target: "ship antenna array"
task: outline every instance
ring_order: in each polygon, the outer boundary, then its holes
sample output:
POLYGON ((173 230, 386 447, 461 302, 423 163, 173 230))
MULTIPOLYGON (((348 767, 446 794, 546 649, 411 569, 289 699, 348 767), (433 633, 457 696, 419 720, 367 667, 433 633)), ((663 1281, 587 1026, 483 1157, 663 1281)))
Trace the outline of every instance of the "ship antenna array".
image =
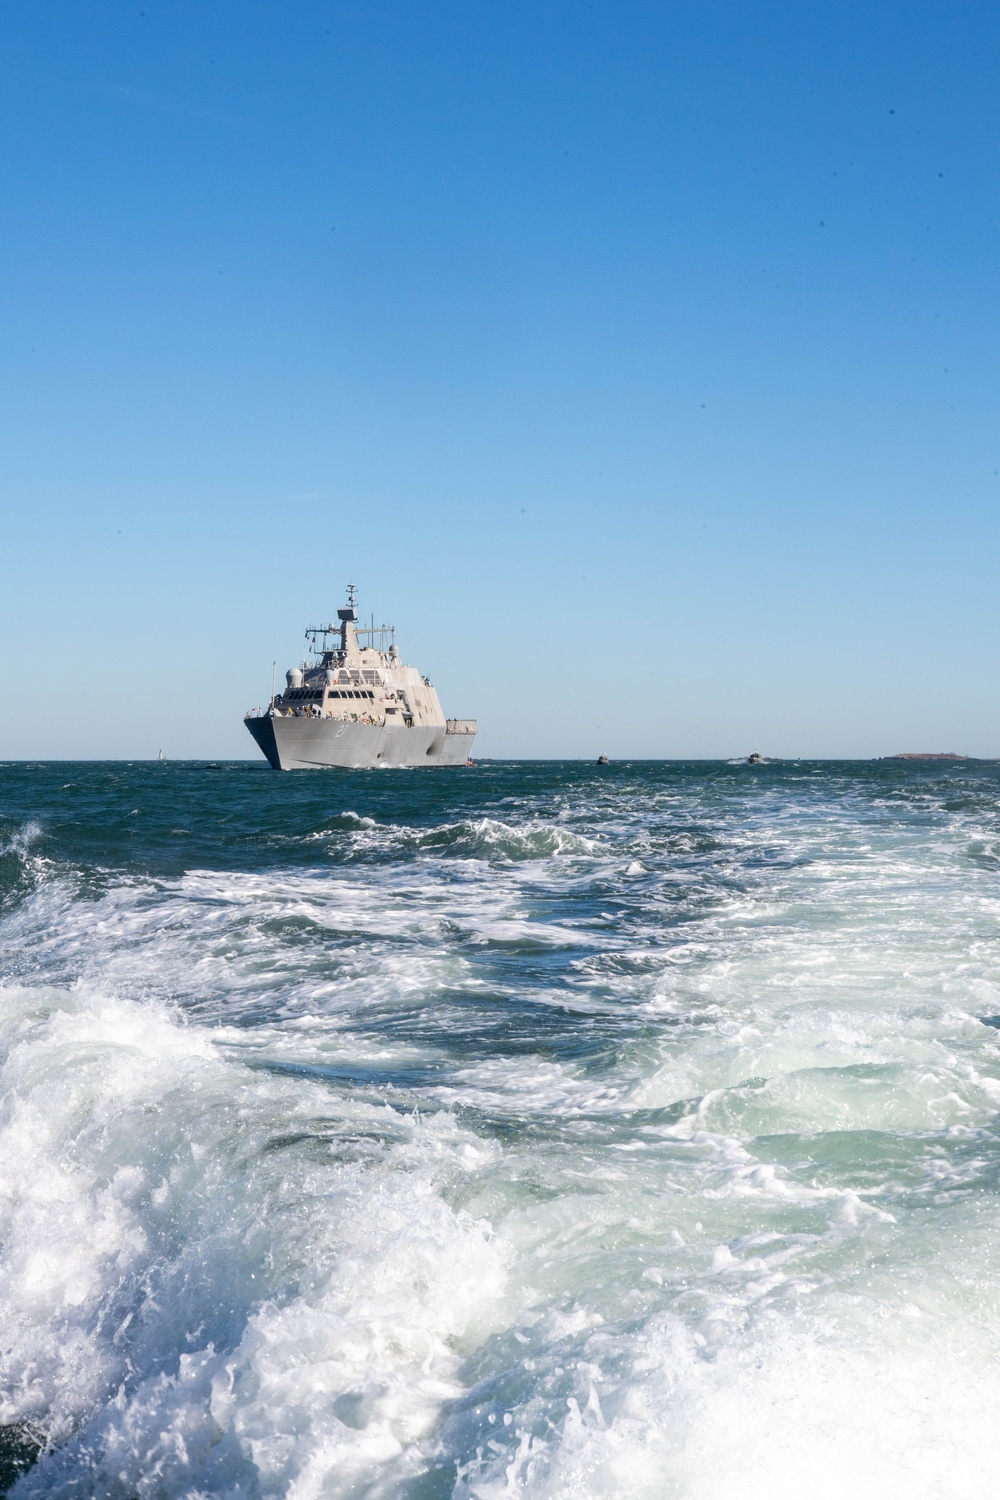
POLYGON ((373 615, 370 627, 361 627, 357 632, 359 638, 366 638, 370 646, 375 644, 377 636, 378 640, 377 649, 384 652, 386 648, 386 637, 388 636, 390 646, 395 644, 395 625, 385 623, 375 626, 373 615))
MULTIPOLYGON (((379 638, 378 649, 382 651, 386 649, 385 637, 389 636, 389 646, 395 645, 395 625, 386 623, 375 626, 373 615, 370 627, 362 627, 357 629, 358 638, 367 638, 370 644, 374 644, 375 637, 379 638)), ((312 641, 313 651, 322 652, 328 650, 327 637, 339 634, 340 626, 331 623, 325 625, 309 626, 304 633, 306 639, 312 641), (316 643, 319 636, 323 637, 322 647, 316 643)))
POLYGON ((314 627, 308 627, 304 633, 306 639, 313 642, 314 649, 320 649, 316 647, 316 638, 323 635, 324 641, 324 646, 322 649, 326 649, 325 644, 326 636, 338 634, 339 626, 332 624, 322 625, 314 627))

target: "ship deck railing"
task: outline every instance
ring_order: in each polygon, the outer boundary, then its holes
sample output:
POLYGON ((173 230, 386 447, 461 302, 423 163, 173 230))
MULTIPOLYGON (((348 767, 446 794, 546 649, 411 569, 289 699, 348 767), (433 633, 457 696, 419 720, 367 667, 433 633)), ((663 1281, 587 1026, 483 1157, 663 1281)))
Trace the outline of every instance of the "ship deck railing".
POLYGON ((447 719, 446 724, 446 734, 475 735, 478 731, 478 721, 466 719, 447 719))

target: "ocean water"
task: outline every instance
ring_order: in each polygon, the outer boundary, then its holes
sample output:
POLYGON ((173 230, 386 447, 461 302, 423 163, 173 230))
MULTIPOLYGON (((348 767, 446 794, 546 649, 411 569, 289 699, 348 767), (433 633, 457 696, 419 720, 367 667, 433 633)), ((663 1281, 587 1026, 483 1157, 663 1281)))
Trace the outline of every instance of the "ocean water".
POLYGON ((508 1496, 682 1500, 959 1500, 997 1495, 1000 1448, 1000 764, 495 763, 458 771, 276 774, 255 763, 0 765, 0 1488, 27 1497, 316 1497, 487 1500, 508 1496))

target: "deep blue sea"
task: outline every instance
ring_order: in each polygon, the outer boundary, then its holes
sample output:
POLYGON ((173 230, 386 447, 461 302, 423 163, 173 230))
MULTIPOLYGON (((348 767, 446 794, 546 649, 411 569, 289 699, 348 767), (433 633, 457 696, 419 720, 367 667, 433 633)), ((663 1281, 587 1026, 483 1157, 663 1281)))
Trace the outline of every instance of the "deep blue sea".
POLYGON ((1000 1463, 1000 763, 525 763, 447 770, 275 774, 257 763, 0 765, 0 1481, 27 1497, 415 1500, 586 1500, 996 1500, 1000 1463))

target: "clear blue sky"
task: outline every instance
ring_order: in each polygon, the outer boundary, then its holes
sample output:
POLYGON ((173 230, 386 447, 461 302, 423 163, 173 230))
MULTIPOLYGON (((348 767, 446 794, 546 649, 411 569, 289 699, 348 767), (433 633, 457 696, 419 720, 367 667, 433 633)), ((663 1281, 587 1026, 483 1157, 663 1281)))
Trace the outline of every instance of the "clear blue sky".
POLYGON ((447 713, 480 717, 482 755, 867 755, 922 748, 1000 755, 998 672, 1000 12, 994 3, 851 3, 415 0, 30 3, 0 10, 2 670, 1 756, 255 755, 241 715, 300 654, 303 627, 334 611, 352 577, 363 609, 395 620, 403 653, 436 681, 447 713))

